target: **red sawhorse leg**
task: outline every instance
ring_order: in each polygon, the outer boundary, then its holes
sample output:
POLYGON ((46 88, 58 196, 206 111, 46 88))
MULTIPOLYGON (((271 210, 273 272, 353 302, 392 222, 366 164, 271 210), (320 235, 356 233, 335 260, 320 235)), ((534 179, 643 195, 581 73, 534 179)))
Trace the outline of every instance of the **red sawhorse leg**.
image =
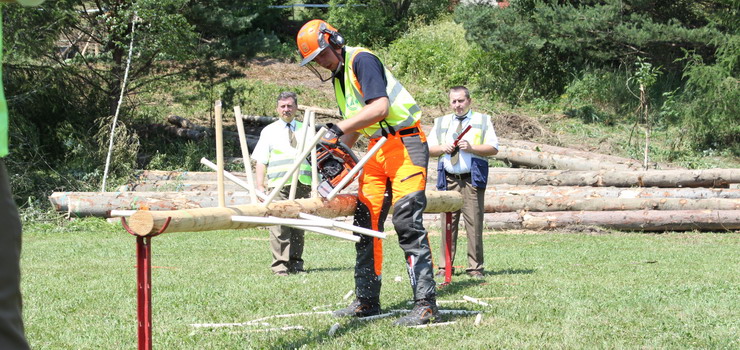
POLYGON ((447 285, 451 283, 452 271, 451 251, 452 231, 452 212, 446 212, 445 215, 446 215, 445 236, 445 257, 444 255, 445 263, 445 280, 442 286, 447 285))
POLYGON ((122 217, 122 224, 125 230, 136 237, 136 256, 137 262, 136 266, 137 272, 137 314, 138 324, 137 329, 139 350, 152 350, 152 314, 151 291, 151 238, 164 232, 168 226, 171 218, 168 218, 162 228, 156 233, 145 236, 140 236, 131 231, 126 222, 125 218, 122 217))

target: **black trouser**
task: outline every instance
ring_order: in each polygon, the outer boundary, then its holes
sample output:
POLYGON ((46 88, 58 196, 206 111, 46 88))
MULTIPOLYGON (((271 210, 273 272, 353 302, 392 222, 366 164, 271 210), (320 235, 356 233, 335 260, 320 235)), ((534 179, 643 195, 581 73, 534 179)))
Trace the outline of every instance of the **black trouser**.
POLYGON ((18 211, 11 193, 7 172, 3 159, 0 157, 0 349, 6 350, 25 349, 29 348, 24 335, 24 328, 22 320, 22 302, 20 288, 20 267, 21 235, 22 229, 18 211))

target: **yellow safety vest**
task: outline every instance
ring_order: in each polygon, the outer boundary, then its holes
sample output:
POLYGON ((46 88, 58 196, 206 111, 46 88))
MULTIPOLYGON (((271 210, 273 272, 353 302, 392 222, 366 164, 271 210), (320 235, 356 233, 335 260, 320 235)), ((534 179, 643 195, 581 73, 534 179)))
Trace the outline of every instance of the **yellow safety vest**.
MULTIPOLYGON (((268 164, 266 171, 266 175, 268 180, 268 187, 275 187, 281 178, 284 177, 291 168, 299 154, 295 149, 291 148, 285 142, 281 142, 279 147, 271 147, 268 164)), ((311 183, 312 170, 310 164, 304 159, 298 171, 298 180, 305 185, 310 185, 311 183)), ((296 121, 296 133, 300 130, 303 124, 300 122, 296 121)), ((281 121, 277 121, 283 124, 285 123, 281 121)), ((293 179, 291 178, 289 182, 293 179)))
POLYGON ((8 112, 2 82, 2 53, 3 49, 2 40, 2 7, 0 4, 0 157, 3 157, 7 155, 9 151, 8 148, 9 141, 8 140, 8 112))
MULTIPOLYGON (((383 122, 397 130, 414 125, 421 117, 421 110, 411 95, 392 74, 389 70, 384 67, 384 72, 387 83, 386 90, 390 103, 389 113, 383 122)), ((353 61, 358 53, 371 51, 358 47, 345 47, 345 66, 343 79, 345 91, 341 90, 341 85, 336 77, 334 83, 336 100, 345 119, 352 118, 366 105, 361 86, 353 69, 353 61)), ((382 136, 382 128, 381 123, 376 123, 359 131, 371 138, 376 138, 382 136)))

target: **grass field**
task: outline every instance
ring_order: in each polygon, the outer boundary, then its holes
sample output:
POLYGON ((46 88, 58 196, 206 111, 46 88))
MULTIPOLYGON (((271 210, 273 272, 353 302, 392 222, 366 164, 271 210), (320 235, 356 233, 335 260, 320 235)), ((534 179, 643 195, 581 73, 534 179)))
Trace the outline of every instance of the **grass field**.
MULTIPOLYGON (((319 313, 304 316, 268 319, 262 324, 238 327, 194 328, 191 323, 241 323, 273 315, 332 310, 349 302, 342 299, 353 287, 354 246, 349 242, 308 233, 304 257, 310 274, 276 278, 269 272, 270 254, 265 230, 235 230, 198 233, 176 233, 153 238, 153 342, 156 349, 281 349, 285 348, 332 349, 555 349, 606 348, 629 349, 740 349, 740 234, 683 233, 653 234, 565 234, 551 233, 485 235, 487 276, 483 282, 460 274, 453 276, 453 284, 439 290, 439 301, 462 300, 465 295, 485 300, 489 306, 463 302, 441 304, 441 309, 482 311, 481 324, 474 325, 476 315, 446 316, 441 320, 455 324, 421 329, 395 327, 391 323, 399 316, 371 321, 339 319, 319 313), (332 337, 327 333, 336 322, 341 325, 332 337), (266 330, 290 326, 302 329, 266 330)), ((120 227, 94 218, 59 225, 27 225, 24 229, 23 270, 24 314, 28 337, 33 349, 131 349, 136 347, 135 240, 120 227)), ((385 245, 384 283, 381 299, 383 310, 408 309, 411 293, 396 236, 389 236, 385 245)), ((439 246, 439 234, 432 235, 435 257, 439 246)), ((464 239, 456 265, 464 264, 464 239)))

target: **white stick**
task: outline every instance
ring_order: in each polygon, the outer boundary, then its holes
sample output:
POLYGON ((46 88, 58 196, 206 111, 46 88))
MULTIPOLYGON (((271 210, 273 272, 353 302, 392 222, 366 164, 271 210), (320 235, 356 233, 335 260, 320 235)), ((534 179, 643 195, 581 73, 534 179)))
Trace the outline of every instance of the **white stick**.
POLYGON ((327 235, 347 240, 352 241, 356 243, 360 241, 360 236, 351 235, 332 230, 317 227, 313 226, 297 225, 285 225, 308 231, 310 231, 327 235))
POLYGON ((326 218, 309 214, 303 213, 299 213, 299 217, 306 219, 317 221, 326 221, 331 222, 334 227, 345 229, 354 232, 369 236, 385 239, 387 235, 385 233, 369 229, 356 226, 346 223, 336 221, 326 218))
POLYGON ((476 317, 474 324, 476 326, 480 325, 482 318, 483 314, 481 313, 479 313, 476 317))
POLYGON ((352 169, 340 182, 329 194, 326 198, 329 200, 333 199, 347 184, 351 180, 353 179, 354 175, 358 173, 362 168, 367 161, 380 149, 387 140, 388 138, 382 137, 367 153, 352 169))
POLYGON ((339 329, 340 325, 339 323, 336 323, 332 325, 328 332, 328 336, 333 337, 337 330, 339 329))
MULTIPOLYGON (((255 192, 255 196, 259 196, 263 200, 267 198, 267 196, 255 190, 254 187, 245 182, 234 175, 224 170, 224 177, 228 179, 247 190, 250 194, 255 192)), ((201 158, 200 163, 216 171, 217 165, 205 158, 201 158)), ((254 201, 256 202, 251 202, 254 204, 258 203, 258 201, 254 201)))
POLYGON ((222 114, 222 103, 220 99, 215 102, 215 136, 216 142, 217 176, 218 199, 219 207, 226 207, 225 202, 225 190, 223 178, 224 166, 223 141, 222 114))
POLYGON ((455 324, 458 322, 456 321, 448 321, 450 322, 446 322, 432 323, 419 325, 413 326, 408 326, 408 328, 424 328, 441 326, 445 326, 455 324))
POLYGON ((343 300, 347 300, 354 292, 354 290, 351 290, 349 291, 344 295, 343 300))
POLYGON ((300 166, 302 162, 314 148, 321 138, 326 131, 326 127, 322 127, 321 129, 307 145, 311 145, 305 149, 297 160, 283 178, 280 179, 263 204, 264 206, 268 206, 279 192, 285 184, 289 178, 293 175, 300 166))
POLYGON ((110 212, 110 216, 113 217, 128 217, 132 215, 137 211, 135 210, 111 210, 110 212))
POLYGON ((465 295, 464 294, 463 299, 469 302, 485 306, 489 306, 489 304, 485 302, 479 300, 475 298, 465 295))
POLYGON ((302 326, 286 326, 284 327, 275 328, 261 329, 257 329, 249 330, 237 331, 229 332, 229 334, 255 333, 264 332, 278 331, 297 330, 302 330, 306 329, 302 326))
MULTIPOLYGON (((305 148, 305 142, 307 139, 308 124, 306 123, 307 115, 304 114, 304 119, 302 124, 303 126, 301 140, 297 150, 300 154, 305 148)), ((295 199, 299 178, 300 170, 294 177, 293 177, 289 196, 289 200, 295 199)))
POLYGON ((269 225, 298 225, 314 227, 332 227, 332 225, 325 222, 319 222, 301 219, 285 218, 274 217, 246 216, 232 216, 231 218, 233 222, 251 223, 269 225))
MULTIPOLYGON (((318 188, 319 178, 318 169, 316 165, 317 163, 317 154, 315 151, 311 153, 312 174, 311 193, 311 198, 316 198, 319 196, 318 192, 318 188)), ((312 109, 310 112, 310 131, 309 131, 311 140, 315 136, 316 132, 315 130, 316 120, 315 113, 312 109)))
POLYGON ((251 161, 244 129, 243 120, 241 114, 240 106, 234 106, 235 120, 237 128, 244 165, 247 178, 248 191, 249 191, 251 203, 258 203, 255 187, 255 181, 251 166, 251 161))

